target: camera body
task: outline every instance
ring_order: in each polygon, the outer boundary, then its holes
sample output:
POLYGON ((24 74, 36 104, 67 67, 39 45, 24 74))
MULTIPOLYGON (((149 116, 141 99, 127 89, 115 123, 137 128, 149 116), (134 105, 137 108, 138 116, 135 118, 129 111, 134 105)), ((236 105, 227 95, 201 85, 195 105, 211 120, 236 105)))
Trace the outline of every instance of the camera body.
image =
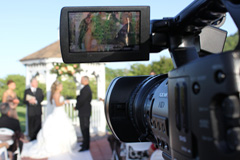
POLYGON ((240 110, 239 109, 239 71, 235 70, 239 67, 239 53, 225 53, 223 54, 209 56, 198 61, 195 61, 170 72, 169 73, 168 82, 169 90, 169 113, 168 117, 169 121, 169 128, 170 144, 173 157, 171 158, 182 159, 200 157, 200 159, 239 159, 239 141, 238 136, 240 135, 238 122, 240 110))
MULTIPOLYGON (((128 46, 126 42, 124 47, 117 50, 89 51, 78 50, 77 52, 71 53, 69 35, 69 13, 83 12, 96 13, 97 8, 71 8, 63 9, 61 16, 61 25, 60 30, 61 36, 61 49, 64 62, 68 63, 79 62, 93 62, 126 61, 131 60, 140 53, 144 57, 134 59, 139 60, 146 56, 150 52, 158 52, 164 49, 168 48, 175 68, 167 74, 151 76, 117 77, 109 85, 105 100, 105 112, 107 121, 110 128, 117 139, 124 142, 150 141, 156 144, 163 152, 164 159, 172 159, 176 160, 189 159, 199 159, 203 160, 222 159, 240 159, 240 107, 239 103, 240 83, 240 56, 239 43, 234 51, 222 52, 226 36, 226 32, 218 29, 224 21, 226 11, 231 15, 238 29, 240 26, 240 22, 238 16, 240 13, 240 2, 224 0, 199 0, 193 2, 188 6, 174 18, 165 18, 161 20, 152 20, 151 23, 148 36, 143 38, 143 31, 139 31, 140 40, 128 46), (148 48, 142 52, 140 51, 143 46, 148 48), (129 54, 133 54, 130 56, 125 56, 129 54)), ((145 12, 147 7, 142 7, 119 8, 109 7, 100 9, 108 16, 116 16, 115 12, 122 16, 126 12, 135 15, 149 15, 145 12)), ((108 46, 115 45, 116 36, 109 40, 103 44, 108 46)), ((146 29, 145 20, 148 24, 148 19, 141 19, 141 23, 134 25, 146 29)), ((128 41, 132 33, 127 31, 125 35, 128 41)), ((97 41, 99 45, 104 43, 97 41)), ((128 20, 128 27, 131 25, 128 20)), ((137 29, 133 32, 137 33, 137 29)))

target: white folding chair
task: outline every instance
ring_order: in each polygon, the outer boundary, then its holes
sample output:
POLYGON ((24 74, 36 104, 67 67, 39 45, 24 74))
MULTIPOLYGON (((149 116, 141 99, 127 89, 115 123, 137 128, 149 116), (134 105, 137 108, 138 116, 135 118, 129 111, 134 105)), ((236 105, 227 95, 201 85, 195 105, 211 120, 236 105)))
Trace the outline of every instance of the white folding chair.
POLYGON ((2 147, 1 149, 0 147, 0 160, 9 160, 8 155, 8 153, 6 147, 2 147))
POLYGON ((5 142, 6 142, 10 145, 12 145, 14 142, 12 138, 13 134, 14 136, 14 131, 10 130, 12 129, 6 128, 0 128, 0 141, 5 142))
MULTIPOLYGON (((9 144, 10 145, 12 145, 14 142, 12 136, 14 135, 14 131, 10 130, 12 129, 6 128, 0 128, 0 140, 1 142, 5 142, 9 144)), ((2 147, 0 151, 0 160, 9 160, 8 155, 7 149, 4 147, 2 147)))

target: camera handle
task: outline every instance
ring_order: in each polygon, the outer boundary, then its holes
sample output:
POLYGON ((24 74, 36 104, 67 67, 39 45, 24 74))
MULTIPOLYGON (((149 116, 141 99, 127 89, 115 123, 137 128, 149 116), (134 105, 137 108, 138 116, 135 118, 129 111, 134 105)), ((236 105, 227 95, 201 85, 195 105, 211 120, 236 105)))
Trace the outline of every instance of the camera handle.
MULTIPOLYGON (((217 1, 209 0, 199 0, 192 3, 181 12, 177 16, 173 18, 165 18, 161 20, 151 20, 151 52, 159 52, 163 50, 168 48, 170 52, 175 69, 176 68, 188 63, 199 58, 199 55, 203 56, 214 53, 220 53, 222 52, 227 34, 226 32, 215 27, 220 27, 225 21, 225 16, 226 12, 229 12, 237 26, 238 30, 240 26, 240 21, 238 18, 239 12, 240 2, 233 0, 221 0, 217 1), (207 43, 203 44, 202 42, 216 42, 213 44, 207 43), (203 34, 203 28, 207 32, 203 34), (215 35, 211 37, 210 33, 215 35)), ((238 42, 236 49, 240 49, 240 45, 238 42)))

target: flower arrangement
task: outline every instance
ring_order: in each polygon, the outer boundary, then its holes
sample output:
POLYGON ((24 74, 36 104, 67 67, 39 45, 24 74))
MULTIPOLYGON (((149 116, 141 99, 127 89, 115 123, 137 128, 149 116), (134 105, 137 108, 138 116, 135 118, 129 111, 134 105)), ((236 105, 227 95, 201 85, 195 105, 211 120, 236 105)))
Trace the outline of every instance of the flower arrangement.
POLYGON ((50 72, 54 74, 57 74, 57 77, 66 76, 74 76, 74 74, 82 72, 81 71, 81 70, 79 66, 79 64, 70 64, 60 63, 56 63, 53 67, 50 72))

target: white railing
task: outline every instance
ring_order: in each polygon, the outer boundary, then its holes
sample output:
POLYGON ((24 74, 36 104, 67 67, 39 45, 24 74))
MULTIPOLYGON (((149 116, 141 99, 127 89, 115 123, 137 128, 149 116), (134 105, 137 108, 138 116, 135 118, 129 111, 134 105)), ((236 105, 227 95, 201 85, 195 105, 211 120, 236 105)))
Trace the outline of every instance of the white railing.
MULTIPOLYGON (((105 134, 106 132, 106 121, 104 111, 104 105, 102 101, 94 100, 93 99, 91 103, 92 107, 92 113, 90 119, 90 131, 91 135, 105 134)), ((80 123, 77 110, 74 110, 74 108, 76 104, 76 100, 72 99, 71 99, 69 104, 66 104, 65 106, 65 110, 69 117, 72 121, 73 125, 74 125, 78 136, 81 136, 80 127, 80 123)), ((47 115, 47 101, 43 101, 42 104, 43 105, 42 110, 43 113, 42 116, 43 123, 47 115)))

